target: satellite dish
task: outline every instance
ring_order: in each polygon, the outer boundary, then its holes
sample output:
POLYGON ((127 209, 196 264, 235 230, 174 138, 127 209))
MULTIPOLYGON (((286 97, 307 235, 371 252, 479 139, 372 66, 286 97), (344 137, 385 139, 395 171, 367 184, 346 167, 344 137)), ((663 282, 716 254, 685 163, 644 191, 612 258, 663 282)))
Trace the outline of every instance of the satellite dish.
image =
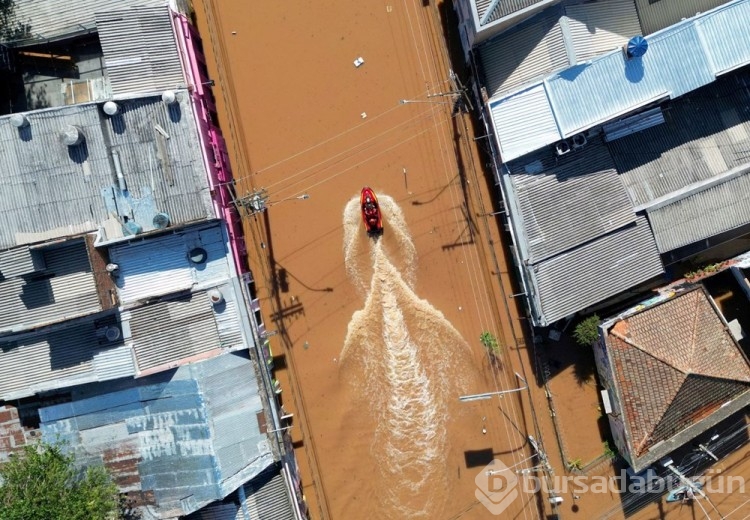
POLYGON ((153 226, 157 229, 163 229, 167 228, 170 224, 170 218, 169 214, 162 212, 155 214, 153 221, 153 226))

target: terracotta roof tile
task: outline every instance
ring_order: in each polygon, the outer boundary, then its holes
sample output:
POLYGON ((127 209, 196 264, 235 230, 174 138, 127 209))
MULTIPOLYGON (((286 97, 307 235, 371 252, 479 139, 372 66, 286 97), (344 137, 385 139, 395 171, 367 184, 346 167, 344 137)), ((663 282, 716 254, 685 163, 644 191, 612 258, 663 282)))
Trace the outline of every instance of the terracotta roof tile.
POLYGON ((699 288, 684 294, 618 322, 608 331, 607 344, 613 364, 614 377, 618 386, 626 421, 630 430, 631 443, 637 457, 650 447, 708 416, 724 403, 746 391, 750 385, 750 366, 703 289, 699 288))

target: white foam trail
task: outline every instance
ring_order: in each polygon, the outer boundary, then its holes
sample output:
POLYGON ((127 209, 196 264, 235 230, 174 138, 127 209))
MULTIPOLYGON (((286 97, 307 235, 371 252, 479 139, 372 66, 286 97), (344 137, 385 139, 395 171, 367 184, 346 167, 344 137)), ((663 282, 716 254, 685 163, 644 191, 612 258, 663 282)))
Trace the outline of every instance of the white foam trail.
POLYGON ((464 383, 461 372, 463 356, 469 356, 468 345, 441 313, 413 292, 416 252, 400 208, 391 197, 379 194, 386 235, 378 240, 367 239, 360 220, 358 199, 351 199, 344 211, 344 253, 347 272, 365 296, 364 308, 354 313, 340 357, 342 373, 366 399, 377 422, 372 452, 377 461, 383 486, 380 490, 386 514, 399 518, 433 517, 439 510, 448 482, 442 461, 448 450, 447 428, 448 402, 454 401, 464 383), (402 262, 392 262, 391 256, 398 256, 402 262))
POLYGON ((414 289, 417 260, 417 251, 409 234, 405 219, 402 211, 393 198, 387 195, 383 195, 378 198, 383 215, 384 221, 384 226, 387 226, 388 238, 392 236, 395 240, 397 245, 397 255, 392 255, 401 259, 400 265, 396 264, 400 269, 401 273, 409 286, 414 289))

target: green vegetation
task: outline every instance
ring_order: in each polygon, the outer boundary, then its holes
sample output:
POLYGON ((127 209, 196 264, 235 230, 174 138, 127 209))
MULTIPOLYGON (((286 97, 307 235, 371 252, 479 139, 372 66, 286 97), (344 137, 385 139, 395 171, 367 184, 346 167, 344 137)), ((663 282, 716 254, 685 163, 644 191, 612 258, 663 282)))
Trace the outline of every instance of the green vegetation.
POLYGON ((20 39, 29 35, 31 31, 30 26, 15 19, 14 13, 16 0, 0 0, 0 40, 5 41, 20 39))
POLYGON ((501 353, 501 349, 495 335, 487 331, 483 331, 480 336, 480 341, 490 354, 492 356, 495 358, 499 357, 501 353))
POLYGON ((581 459, 579 458, 578 458, 567 461, 567 466, 569 471, 581 471, 583 467, 583 464, 581 459))
POLYGON ((691 279, 700 277, 704 275, 713 273, 718 271, 722 268, 722 263, 715 263, 713 264, 709 264, 705 266, 694 271, 690 271, 685 273, 684 277, 687 279, 691 279))
POLYGON ((0 517, 4 520, 46 520, 55 519, 78 520, 104 520, 116 518, 120 509, 120 499, 117 492, 117 488, 103 466, 93 466, 82 470, 76 467, 73 455, 65 454, 60 445, 41 443, 26 446, 11 457, 10 461, 0 468, 0 477, 4 483, 0 487, 0 517))
POLYGON ((579 322, 574 329, 573 336, 576 342, 583 347, 591 347, 599 338, 599 326, 601 321, 598 315, 594 314, 579 322))
POLYGON ((609 458, 616 458, 617 456, 617 451, 615 447, 610 446, 609 442, 605 441, 603 444, 604 451, 604 455, 609 458))

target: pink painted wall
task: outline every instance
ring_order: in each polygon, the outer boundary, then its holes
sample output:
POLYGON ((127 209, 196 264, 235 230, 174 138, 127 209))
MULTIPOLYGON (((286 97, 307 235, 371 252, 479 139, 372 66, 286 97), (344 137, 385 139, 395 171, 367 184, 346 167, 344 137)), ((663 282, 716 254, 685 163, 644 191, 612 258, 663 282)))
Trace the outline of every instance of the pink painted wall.
POLYGON ((184 70, 187 76, 194 115, 199 128, 199 137, 204 148, 204 163, 209 175, 208 181, 212 196, 216 216, 227 223, 230 244, 238 274, 248 272, 247 255, 241 220, 232 202, 232 197, 227 184, 232 181, 232 174, 225 142, 218 127, 213 123, 216 119, 216 109, 211 92, 205 83, 210 81, 207 75, 205 58, 200 48, 200 38, 196 30, 185 16, 172 11, 172 22, 184 70))

